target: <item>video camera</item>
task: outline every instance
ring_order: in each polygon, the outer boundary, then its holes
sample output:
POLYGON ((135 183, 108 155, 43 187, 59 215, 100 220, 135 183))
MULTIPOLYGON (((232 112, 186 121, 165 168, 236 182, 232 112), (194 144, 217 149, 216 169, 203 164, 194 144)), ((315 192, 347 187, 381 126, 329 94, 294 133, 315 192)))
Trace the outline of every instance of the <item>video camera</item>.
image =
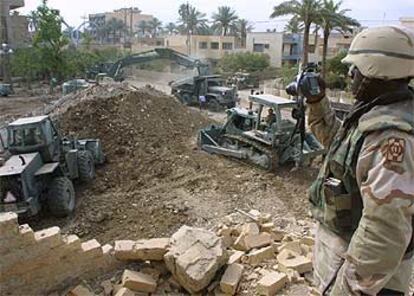
POLYGON ((319 86, 319 74, 318 67, 316 63, 308 63, 304 68, 297 76, 296 80, 287 85, 286 90, 289 95, 296 96, 304 96, 305 94, 309 94, 312 96, 316 96, 320 94, 321 90, 319 86))

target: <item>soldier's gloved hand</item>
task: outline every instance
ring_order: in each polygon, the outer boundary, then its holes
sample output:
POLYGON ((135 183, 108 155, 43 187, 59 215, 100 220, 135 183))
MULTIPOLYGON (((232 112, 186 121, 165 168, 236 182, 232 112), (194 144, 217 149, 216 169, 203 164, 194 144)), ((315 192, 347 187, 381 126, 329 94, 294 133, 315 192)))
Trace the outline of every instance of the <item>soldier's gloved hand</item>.
POLYGON ((325 97, 326 84, 324 80, 320 77, 318 75, 317 79, 317 83, 319 87, 319 92, 316 94, 310 90, 315 89, 315 80, 312 81, 312 78, 308 77, 303 77, 299 86, 302 93, 305 97, 306 99, 306 103, 310 103, 310 104, 319 102, 320 101, 325 97))

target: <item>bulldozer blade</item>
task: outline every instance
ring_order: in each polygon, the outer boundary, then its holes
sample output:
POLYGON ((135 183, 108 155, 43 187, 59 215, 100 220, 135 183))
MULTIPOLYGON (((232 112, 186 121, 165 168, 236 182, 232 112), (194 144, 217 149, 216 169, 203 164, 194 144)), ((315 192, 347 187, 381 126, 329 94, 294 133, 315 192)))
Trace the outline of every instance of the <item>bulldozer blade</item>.
POLYGON ((207 152, 210 153, 215 154, 219 154, 227 156, 234 157, 240 159, 246 159, 247 157, 246 153, 242 151, 240 151, 229 149, 223 147, 210 145, 202 145, 202 149, 207 152))

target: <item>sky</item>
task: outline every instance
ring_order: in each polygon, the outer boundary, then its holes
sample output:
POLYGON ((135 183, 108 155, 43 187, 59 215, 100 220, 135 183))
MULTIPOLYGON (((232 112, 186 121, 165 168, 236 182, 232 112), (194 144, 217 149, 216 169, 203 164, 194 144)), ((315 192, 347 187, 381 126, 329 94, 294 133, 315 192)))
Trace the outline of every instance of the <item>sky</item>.
MULTIPOLYGON (((87 17, 88 14, 110 11, 124 7, 138 7, 144 14, 152 14, 164 23, 173 22, 177 20, 179 5, 186 2, 185 0, 169 1, 155 0, 145 0, 141 1, 135 0, 48 0, 50 6, 61 11, 61 14, 70 26, 76 27, 83 22, 82 18, 87 17)), ((226 5, 235 9, 239 17, 248 19, 253 25, 256 31, 266 31, 266 29, 275 29, 282 32, 284 27, 289 16, 282 17, 275 19, 268 19, 274 6, 280 4, 283 0, 188 0, 188 3, 198 8, 199 11, 206 13, 209 18, 216 11, 218 6, 226 5)), ((399 17, 414 17, 414 0, 343 0, 343 7, 351 10, 348 15, 359 20, 363 26, 374 26, 384 24, 398 24, 399 17)), ((26 6, 18 10, 23 14, 27 13, 35 9, 41 2, 41 0, 25 0, 26 6)))

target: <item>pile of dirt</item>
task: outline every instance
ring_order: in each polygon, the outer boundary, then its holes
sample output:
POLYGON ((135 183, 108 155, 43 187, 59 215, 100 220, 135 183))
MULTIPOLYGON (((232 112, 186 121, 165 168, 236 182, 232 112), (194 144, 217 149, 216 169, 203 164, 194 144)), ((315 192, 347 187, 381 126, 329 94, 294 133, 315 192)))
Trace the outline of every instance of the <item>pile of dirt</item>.
POLYGON ((245 209, 253 207, 263 210, 272 211, 282 227, 290 226, 296 218, 303 219, 307 217, 306 189, 314 176, 313 171, 290 172, 290 168, 279 171, 276 176, 258 169, 246 166, 225 158, 207 154, 196 148, 196 136, 199 129, 210 124, 211 120, 197 109, 185 107, 171 97, 150 87, 133 90, 125 86, 111 87, 96 86, 59 105, 54 111, 64 134, 80 138, 99 138, 102 142, 107 162, 97 170, 97 178, 93 184, 76 184, 78 202, 75 214, 67 219, 55 219, 46 214, 29 223, 36 229, 57 225, 65 232, 75 233, 84 238, 96 238, 103 243, 127 237, 131 239, 158 237, 171 234, 184 224, 207 227, 214 225, 219 219, 238 208, 245 209))

